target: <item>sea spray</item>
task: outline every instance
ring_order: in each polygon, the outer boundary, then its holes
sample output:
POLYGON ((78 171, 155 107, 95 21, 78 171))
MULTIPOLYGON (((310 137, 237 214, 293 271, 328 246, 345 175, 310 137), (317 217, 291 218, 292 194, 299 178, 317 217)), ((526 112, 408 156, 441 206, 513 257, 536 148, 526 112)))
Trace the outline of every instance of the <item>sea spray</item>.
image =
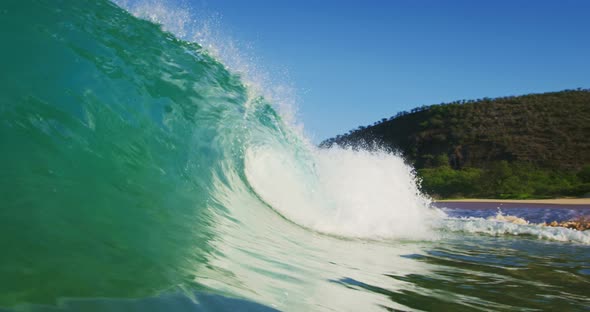
MULTIPOLYGON (((302 136, 304 125, 297 121, 298 110, 297 101, 298 97, 294 83, 289 77, 288 70, 284 68, 271 70, 256 54, 251 43, 240 41, 232 36, 230 31, 224 28, 221 22, 223 18, 220 13, 208 10, 206 6, 184 1, 128 0, 113 0, 113 2, 125 9, 135 16, 149 21, 161 26, 163 30, 172 33, 175 37, 185 41, 198 43, 202 50, 198 52, 205 54, 215 59, 227 70, 240 77, 240 81, 244 84, 249 97, 253 99, 262 96, 280 112, 282 120, 302 136)), ((252 102, 245 102, 246 108, 252 102)))

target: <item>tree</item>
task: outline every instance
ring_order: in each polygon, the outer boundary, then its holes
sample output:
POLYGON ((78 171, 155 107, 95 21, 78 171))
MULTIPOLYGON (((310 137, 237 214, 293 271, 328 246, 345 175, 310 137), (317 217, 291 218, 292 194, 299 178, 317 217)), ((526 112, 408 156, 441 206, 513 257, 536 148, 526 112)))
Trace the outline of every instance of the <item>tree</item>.
POLYGON ((577 174, 578 178, 580 179, 582 183, 590 183, 590 165, 585 165, 577 174))

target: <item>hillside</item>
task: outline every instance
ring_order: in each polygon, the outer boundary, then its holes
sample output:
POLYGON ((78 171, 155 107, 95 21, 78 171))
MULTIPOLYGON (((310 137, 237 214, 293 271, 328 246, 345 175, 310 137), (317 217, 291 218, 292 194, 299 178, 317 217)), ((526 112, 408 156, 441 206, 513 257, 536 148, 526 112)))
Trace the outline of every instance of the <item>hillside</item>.
MULTIPOLYGON (((488 98, 426 106, 414 109, 410 112, 402 112, 388 119, 383 119, 370 126, 362 126, 345 134, 324 141, 319 146, 326 147, 334 145, 358 147, 379 146, 401 152, 408 161, 414 165, 424 180, 423 186, 436 195, 443 197, 456 196, 537 197, 586 193, 585 188, 578 185, 585 184, 584 173, 590 162, 590 89, 579 89, 547 93, 505 97, 492 99, 488 98), (493 183, 501 184, 497 175, 503 169, 503 179, 512 176, 518 176, 518 172, 542 172, 547 176, 569 177, 568 185, 560 190, 539 190, 516 194, 499 193, 500 186, 494 187, 493 183), (450 190, 445 191, 432 187, 434 173, 441 173, 444 169, 448 174, 442 179, 452 175, 462 175, 469 172, 481 179, 493 180, 485 192, 450 190)), ((542 178, 526 176, 524 181, 512 181, 527 186, 542 178)), ((451 182, 442 182, 446 188, 451 182)), ((483 182, 473 180, 465 183, 483 182)))

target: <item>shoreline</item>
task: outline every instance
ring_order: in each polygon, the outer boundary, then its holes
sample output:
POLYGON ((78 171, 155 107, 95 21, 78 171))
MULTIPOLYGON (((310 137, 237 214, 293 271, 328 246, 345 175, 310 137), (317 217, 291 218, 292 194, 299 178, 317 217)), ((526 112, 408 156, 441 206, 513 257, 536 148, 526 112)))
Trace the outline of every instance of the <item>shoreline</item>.
POLYGON ((437 200, 433 200, 433 202, 438 203, 487 203, 510 204, 530 204, 541 205, 545 204, 550 205, 590 205, 590 198, 558 198, 556 199, 528 199, 524 200, 512 199, 455 199, 437 200))

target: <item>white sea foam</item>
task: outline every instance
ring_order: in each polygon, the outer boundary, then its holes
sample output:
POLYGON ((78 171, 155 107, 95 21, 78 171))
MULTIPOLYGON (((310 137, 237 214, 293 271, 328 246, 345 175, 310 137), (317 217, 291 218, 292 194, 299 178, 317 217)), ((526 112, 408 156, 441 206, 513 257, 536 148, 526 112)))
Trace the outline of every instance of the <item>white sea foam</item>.
POLYGON ((497 236, 509 235, 520 236, 526 236, 553 241, 570 242, 586 244, 590 244, 590 231, 579 231, 572 229, 557 227, 551 227, 534 224, 524 223, 520 221, 516 222, 511 222, 515 219, 505 217, 500 219, 495 218, 491 219, 475 218, 447 218, 440 225, 440 229, 448 231, 490 235, 497 236))
POLYGON ((430 239, 435 237, 430 225, 443 213, 435 209, 429 208, 429 199, 419 192, 412 169, 399 156, 381 151, 372 152, 338 148, 312 150, 305 164, 290 153, 273 147, 261 147, 247 151, 246 156, 246 173, 249 182, 258 194, 270 205, 280 213, 296 223, 321 232, 344 236, 419 239, 430 239))

